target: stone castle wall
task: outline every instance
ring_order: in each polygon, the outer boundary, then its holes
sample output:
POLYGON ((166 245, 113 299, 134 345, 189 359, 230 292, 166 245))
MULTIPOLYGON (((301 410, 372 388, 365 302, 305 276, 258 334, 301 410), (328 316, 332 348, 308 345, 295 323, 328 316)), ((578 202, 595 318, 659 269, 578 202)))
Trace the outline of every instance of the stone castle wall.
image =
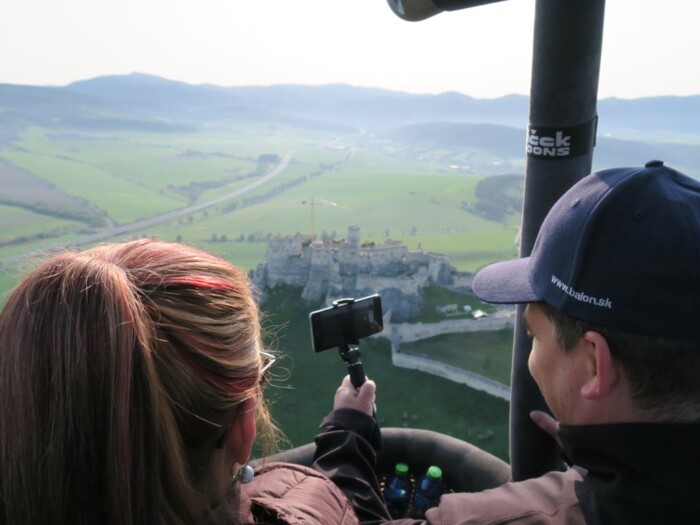
POLYGON ((435 323, 404 323, 392 324, 386 336, 399 343, 407 343, 448 333, 458 333, 484 331, 496 331, 514 328, 514 314, 501 316, 485 317, 477 319, 468 318, 453 320, 446 320, 435 323))
POLYGON ((419 313, 422 304, 421 289, 432 283, 449 285, 455 273, 446 256, 438 254, 427 254, 420 250, 410 250, 400 242, 388 241, 381 245, 361 244, 359 227, 350 225, 346 241, 310 241, 299 235, 288 237, 274 237, 269 240, 266 263, 257 267, 253 275, 255 285, 262 290, 285 284, 303 288, 302 298, 307 301, 325 301, 328 305, 333 298, 366 295, 373 293, 382 293, 384 309, 393 311, 396 320, 402 320, 419 313))
POLYGON ((412 276, 389 277, 374 275, 363 274, 357 276, 356 283, 357 290, 364 292, 373 293, 377 290, 383 290, 392 288, 398 290, 404 294, 409 295, 417 295, 420 289, 427 285, 427 279, 418 279, 412 276))

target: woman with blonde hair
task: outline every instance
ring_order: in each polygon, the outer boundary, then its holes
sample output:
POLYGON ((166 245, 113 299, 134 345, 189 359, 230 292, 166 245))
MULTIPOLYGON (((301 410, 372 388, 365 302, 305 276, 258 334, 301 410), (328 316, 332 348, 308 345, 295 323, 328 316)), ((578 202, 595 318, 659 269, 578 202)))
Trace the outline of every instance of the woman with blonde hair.
POLYGON ((14 289, 0 314, 0 518, 6 524, 79 524, 358 523, 345 496, 322 475, 299 465, 268 464, 254 474, 247 465, 258 429, 270 444, 276 434, 261 394, 273 356, 262 351, 258 311, 246 273, 228 262, 189 246, 144 239, 60 254, 43 262, 14 289))

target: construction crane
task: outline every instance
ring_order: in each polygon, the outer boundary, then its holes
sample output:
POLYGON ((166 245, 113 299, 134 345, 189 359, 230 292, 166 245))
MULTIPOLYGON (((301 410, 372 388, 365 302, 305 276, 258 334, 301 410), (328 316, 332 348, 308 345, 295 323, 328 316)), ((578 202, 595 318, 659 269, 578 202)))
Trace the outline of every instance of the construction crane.
POLYGON ((340 206, 337 203, 322 199, 317 199, 313 197, 309 201, 305 200, 300 203, 305 204, 309 204, 311 211, 311 224, 310 237, 312 241, 316 239, 315 216, 315 206, 320 204, 321 205, 336 207, 340 206))

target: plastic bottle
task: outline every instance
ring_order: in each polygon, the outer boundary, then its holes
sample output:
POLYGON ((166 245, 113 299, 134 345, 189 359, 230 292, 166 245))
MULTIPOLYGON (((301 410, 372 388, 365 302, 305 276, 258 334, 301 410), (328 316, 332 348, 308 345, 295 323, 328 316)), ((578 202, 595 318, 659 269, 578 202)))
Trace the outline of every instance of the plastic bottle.
POLYGON ((430 466, 425 474, 417 480, 414 501, 414 518, 423 518, 427 509, 438 506, 440 498, 444 491, 445 487, 442 477, 442 470, 437 466, 430 466))
POLYGON ((407 464, 398 462, 395 466, 394 475, 388 480, 384 490, 384 495, 389 511, 393 519, 405 518, 407 515, 410 502, 411 490, 411 481, 409 475, 409 468, 407 464))

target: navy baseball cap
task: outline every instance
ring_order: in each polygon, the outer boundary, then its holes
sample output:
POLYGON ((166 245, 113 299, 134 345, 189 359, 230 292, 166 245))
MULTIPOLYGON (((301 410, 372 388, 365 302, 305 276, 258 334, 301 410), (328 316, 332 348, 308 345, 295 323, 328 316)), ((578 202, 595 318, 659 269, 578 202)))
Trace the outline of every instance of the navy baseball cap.
POLYGON ((494 303, 513 303, 545 302, 560 311, 580 320, 630 333, 680 339, 700 339, 700 182, 664 165, 662 161, 654 160, 639 168, 614 168, 591 174, 574 185, 555 203, 543 222, 530 257, 493 264, 478 272, 473 279, 473 292, 482 300, 494 303))

